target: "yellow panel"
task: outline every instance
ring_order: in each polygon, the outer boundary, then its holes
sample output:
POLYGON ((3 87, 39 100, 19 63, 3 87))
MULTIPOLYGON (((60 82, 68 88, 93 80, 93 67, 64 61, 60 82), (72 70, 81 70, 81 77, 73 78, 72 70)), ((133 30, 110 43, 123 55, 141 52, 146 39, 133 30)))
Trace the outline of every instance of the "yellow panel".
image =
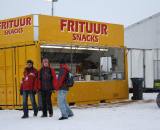
POLYGON ((14 105, 15 103, 15 99, 14 101, 15 96, 14 92, 15 94, 14 89, 14 87, 12 86, 7 86, 7 105, 14 105))
POLYGON ((7 67, 6 70, 6 84, 8 85, 9 84, 13 84, 14 77, 13 73, 13 69, 15 69, 11 67, 7 67))
POLYGON ((71 89, 68 100, 73 102, 81 101, 79 102, 90 101, 102 100, 113 99, 127 99, 128 97, 128 84, 127 86, 126 81, 122 80, 120 81, 119 79, 118 81, 114 80, 112 81, 92 82, 76 83, 74 87, 71 89))
POLYGON ((13 72, 15 68, 14 69, 13 62, 13 49, 6 49, 6 54, 5 52, 6 56, 6 83, 7 85, 11 84, 14 85, 13 81, 14 77, 14 73, 13 72))
POLYGON ((16 50, 16 57, 17 61, 16 59, 16 65, 17 79, 17 88, 16 86, 17 96, 16 94, 17 98, 17 105, 22 105, 22 97, 19 92, 20 92, 20 83, 22 79, 25 66, 26 66, 26 46, 21 46, 23 47, 17 47, 16 50))
MULTIPOLYGON (((16 50, 16 57, 17 61, 16 63, 17 79, 17 105, 21 105, 22 103, 22 95, 21 97, 19 93, 20 87, 20 83, 22 79, 23 75, 24 69, 26 66, 26 61, 29 59, 33 60, 34 64, 34 65, 37 69, 39 65, 40 67, 40 58, 39 47, 41 46, 35 45, 31 45, 29 46, 17 47, 16 50)), ((30 101, 29 99, 29 104, 31 104, 30 101)))
MULTIPOLYGON (((117 100, 124 99, 122 100, 128 99, 128 86, 127 81, 123 80, 113 80, 113 81, 89 82, 76 82, 75 84, 70 90, 68 94, 67 99, 69 103, 74 103, 78 105, 81 104, 92 104, 99 103, 102 101, 108 101, 117 100)), ((57 100, 57 93, 55 94, 53 94, 52 99, 53 104, 56 104, 57 100)))
POLYGON ((0 105, 2 105, 6 104, 6 87, 5 86, 6 84, 5 75, 6 77, 5 72, 5 51, 2 49, 0 49, 0 105))
POLYGON ((0 49, 0 56, 1 62, 0 63, 0 67, 3 67, 5 64, 5 53, 4 49, 0 49))
POLYGON ((0 47, 8 46, 19 45, 26 43, 24 42, 29 42, 34 41, 33 23, 33 17, 32 15, 28 15, 28 16, 19 17, 10 19, 2 20, 0 22, 0 47))
POLYGON ((2 53, 4 54, 2 55, 1 56, 2 60, 1 69, 0 68, 1 74, 2 76, 3 74, 3 78, 4 79, 0 78, 1 82, 0 87, 0 96, 1 94, 0 100, 0 104, 5 105, 7 109, 7 105, 13 105, 14 107, 15 103, 15 98, 16 98, 14 94, 15 92, 15 67, 14 63, 15 65, 14 54, 14 48, 9 48, 7 49, 1 49, 0 51, 1 55, 2 53))
POLYGON ((2 84, 3 86, 5 83, 5 51, 2 49, 0 49, 0 88, 2 84))
POLYGON ((26 49, 26 53, 27 59, 33 59, 31 60, 36 61, 36 46, 27 46, 26 49))
POLYGON ((19 92, 20 88, 20 83, 22 79, 23 75, 23 73, 26 63, 26 47, 24 46, 22 47, 17 47, 16 50, 16 60, 17 58, 16 62, 16 66, 17 80, 17 88, 16 86, 17 90, 16 88, 17 94, 17 102, 18 104, 22 104, 21 97, 19 92))
POLYGON ((0 88, 2 84, 3 86, 5 83, 5 76, 6 76, 5 72, 5 68, 4 67, 0 67, 0 88))
POLYGON ((0 105, 6 105, 7 103, 7 99, 6 101, 7 96, 6 91, 6 87, 0 87, 0 105))
POLYGON ((6 90, 7 88, 6 95, 6 101, 7 99, 6 105, 10 106, 10 105, 14 106, 15 104, 15 100, 16 98, 14 94, 15 92, 15 64, 14 66, 15 62, 15 58, 14 55, 15 57, 14 52, 14 48, 8 48, 10 49, 5 49, 6 51, 5 50, 6 58, 6 90))
POLYGON ((5 49, 6 51, 5 55, 6 53, 5 57, 6 55, 6 65, 7 67, 12 65, 13 59, 13 49, 12 48, 10 49, 5 49))
POLYGON ((0 87, 5 84, 5 53, 4 49, 0 49, 0 87))
POLYGON ((17 55, 18 61, 18 65, 23 66, 25 66, 26 62, 26 47, 24 45, 23 47, 19 47, 15 48, 17 49, 17 51, 18 57, 17 55))
POLYGON ((48 44, 50 43, 55 44, 69 44, 82 45, 101 46, 124 46, 124 28, 122 25, 106 23, 92 21, 82 20, 67 18, 58 17, 52 16, 48 16, 40 15, 39 18, 39 40, 40 42, 44 42, 48 44), (93 33, 94 27, 95 26, 100 30, 94 31, 93 33), (92 32, 88 31, 88 26, 93 27, 90 29, 92 32))
POLYGON ((33 60, 34 64, 35 69, 36 68, 39 68, 40 66, 41 61, 39 60, 41 60, 40 53, 40 47, 37 43, 36 45, 28 46, 26 46, 26 55, 27 59, 29 59, 33 60))

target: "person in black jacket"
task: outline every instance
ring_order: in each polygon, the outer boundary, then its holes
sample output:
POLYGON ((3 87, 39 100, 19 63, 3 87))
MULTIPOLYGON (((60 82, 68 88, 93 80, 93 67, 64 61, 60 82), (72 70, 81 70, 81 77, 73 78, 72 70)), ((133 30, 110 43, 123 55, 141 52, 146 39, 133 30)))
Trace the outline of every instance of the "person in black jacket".
POLYGON ((42 99, 42 111, 43 113, 41 117, 47 117, 47 109, 49 112, 49 116, 52 117, 53 115, 53 111, 51 97, 52 93, 54 90, 56 86, 56 76, 55 71, 54 69, 50 67, 49 62, 50 61, 46 58, 44 58, 42 62, 43 66, 40 70, 38 76, 39 74, 39 82, 38 84, 42 99))

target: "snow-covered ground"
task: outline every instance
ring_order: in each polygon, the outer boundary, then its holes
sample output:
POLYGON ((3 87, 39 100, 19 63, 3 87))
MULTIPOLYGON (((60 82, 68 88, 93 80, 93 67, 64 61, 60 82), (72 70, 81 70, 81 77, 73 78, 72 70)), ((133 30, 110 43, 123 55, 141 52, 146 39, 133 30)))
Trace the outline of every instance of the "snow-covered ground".
MULTIPOLYGON (((14 110, 1 110, 0 113, 0 130, 160 130, 160 110, 157 106, 155 102, 156 101, 151 100, 147 101, 140 101, 127 104, 113 105, 101 105, 100 107, 80 108, 74 108, 72 109, 75 115, 74 117, 70 118, 67 120, 63 120, 59 121, 58 119, 60 115, 59 109, 55 108, 54 109, 54 117, 40 118, 41 112, 38 115, 38 117, 34 117, 32 116, 33 112, 31 110, 30 113, 30 118, 26 119, 22 119, 20 118, 22 115, 22 111, 14 110)), ((157 94, 144 94, 144 99, 153 99, 155 100, 157 94)))

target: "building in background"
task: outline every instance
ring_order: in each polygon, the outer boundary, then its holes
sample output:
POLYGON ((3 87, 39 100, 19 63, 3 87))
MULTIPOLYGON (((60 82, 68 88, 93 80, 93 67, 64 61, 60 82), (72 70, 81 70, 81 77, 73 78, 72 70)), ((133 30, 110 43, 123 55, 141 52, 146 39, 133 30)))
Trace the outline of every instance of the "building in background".
POLYGON ((129 84, 130 88, 132 86, 131 83, 130 78, 137 77, 144 78, 144 87, 148 88, 152 88, 155 86, 159 86, 159 83, 156 82, 160 79, 160 13, 158 13, 138 22, 125 28, 125 46, 127 46, 128 50, 128 63, 129 71, 128 69, 129 77, 128 75, 129 80, 129 84))

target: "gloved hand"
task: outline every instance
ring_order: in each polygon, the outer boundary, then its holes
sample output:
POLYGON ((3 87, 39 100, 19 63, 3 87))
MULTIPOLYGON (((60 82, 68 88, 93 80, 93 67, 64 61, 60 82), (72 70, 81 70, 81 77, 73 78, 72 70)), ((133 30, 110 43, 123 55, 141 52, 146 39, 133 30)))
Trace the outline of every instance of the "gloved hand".
POLYGON ((23 95, 23 90, 20 90, 20 95, 23 95))

